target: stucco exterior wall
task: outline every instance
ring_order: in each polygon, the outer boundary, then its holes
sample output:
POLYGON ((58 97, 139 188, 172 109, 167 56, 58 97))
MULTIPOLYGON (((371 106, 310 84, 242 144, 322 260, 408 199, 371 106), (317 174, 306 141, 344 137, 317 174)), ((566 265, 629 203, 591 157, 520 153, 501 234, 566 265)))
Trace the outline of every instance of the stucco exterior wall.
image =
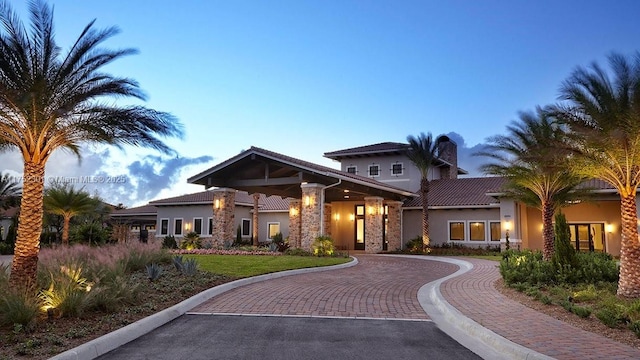
POLYGON ((287 210, 283 212, 259 212, 259 242, 266 242, 270 241, 268 238, 268 231, 269 223, 279 223, 280 227, 280 231, 285 239, 289 236, 289 214, 287 210))
MULTIPOLYGON (((429 210, 429 219, 431 244, 438 246, 449 242, 449 221, 460 221, 465 223, 466 240, 451 242, 467 246, 499 246, 499 241, 490 241, 489 222, 500 222, 500 210, 497 208, 483 208, 479 209, 429 210), (485 241, 469 241, 469 224, 474 222, 485 222, 485 241)), ((422 213, 421 209, 403 210, 403 239, 402 246, 404 247, 407 241, 422 235, 422 213)))
MULTIPOLYGON (((565 214, 568 223, 605 223, 605 237, 606 251, 614 256, 619 256, 621 239, 620 228, 620 201, 615 198, 596 202, 586 202, 562 208, 562 212, 565 214), (607 231, 607 225, 611 225, 609 228, 611 232, 607 231)), ((531 249, 542 250, 543 246, 542 239, 542 222, 541 213, 538 209, 532 208, 527 208, 527 220, 528 225, 527 240, 524 245, 531 249)))

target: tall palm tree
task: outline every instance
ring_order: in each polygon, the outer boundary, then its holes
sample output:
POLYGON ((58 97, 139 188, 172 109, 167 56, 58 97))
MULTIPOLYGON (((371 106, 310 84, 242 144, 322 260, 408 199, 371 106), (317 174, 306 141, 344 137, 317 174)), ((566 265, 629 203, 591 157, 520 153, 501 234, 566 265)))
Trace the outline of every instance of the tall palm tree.
POLYGON ((493 161, 480 167, 487 174, 503 176, 508 179, 504 189, 506 196, 523 202, 527 205, 541 209, 543 228, 543 255, 545 260, 550 260, 554 252, 554 240, 553 217, 556 210, 570 200, 579 197, 583 194, 575 189, 584 181, 583 177, 572 173, 567 166, 569 155, 567 143, 571 137, 566 127, 539 107, 536 112, 520 112, 518 120, 507 127, 507 135, 499 135, 488 138, 487 149, 474 155, 489 157, 493 161))
POLYGON ((422 210, 422 232, 423 248, 429 246, 430 242, 429 231, 428 202, 428 196, 430 185, 428 176, 434 162, 437 158, 438 146, 434 141, 431 133, 426 134, 422 133, 417 137, 410 135, 406 138, 409 145, 407 152, 407 156, 412 163, 417 167, 421 176, 419 193, 420 191, 422 210))
POLYGON ((83 189, 77 190, 73 187, 65 184, 51 187, 45 190, 44 199, 44 210, 49 213, 62 216, 63 222, 61 241, 64 245, 68 245, 69 241, 69 229, 71 218, 77 215, 90 212, 96 209, 96 201, 86 192, 83 189))
POLYGON ((5 174, 0 175, 0 209, 5 209, 9 207, 17 205, 17 204, 22 193, 21 188, 19 185, 19 182, 15 181, 8 173, 3 173, 5 174))
POLYGON ((559 98, 566 101, 554 107, 558 115, 566 120, 579 138, 573 163, 573 169, 579 173, 604 180, 617 189, 621 199, 621 239, 620 277, 618 289, 618 296, 640 298, 640 242, 638 241, 636 195, 640 181, 640 52, 629 58, 622 55, 613 53, 608 58, 611 73, 607 72, 596 63, 592 63, 588 68, 578 67, 562 85, 559 98))
POLYGON ((22 154, 24 166, 23 192, 16 245, 11 274, 12 285, 30 285, 35 279, 42 225, 45 164, 55 150, 66 149, 80 156, 80 144, 87 143, 145 146, 167 152, 171 152, 159 137, 182 135, 182 127, 171 115, 141 106, 120 106, 104 100, 110 97, 145 98, 137 82, 131 79, 113 76, 102 72, 103 67, 124 56, 135 53, 133 49, 117 50, 104 49, 101 44, 119 31, 115 27, 97 31, 90 21, 67 52, 63 52, 54 39, 53 11, 43 0, 33 0, 29 5, 31 23, 29 27, 25 26, 6 0, 0 0, 0 22, 3 26, 0 31, 0 150, 18 150, 22 154))

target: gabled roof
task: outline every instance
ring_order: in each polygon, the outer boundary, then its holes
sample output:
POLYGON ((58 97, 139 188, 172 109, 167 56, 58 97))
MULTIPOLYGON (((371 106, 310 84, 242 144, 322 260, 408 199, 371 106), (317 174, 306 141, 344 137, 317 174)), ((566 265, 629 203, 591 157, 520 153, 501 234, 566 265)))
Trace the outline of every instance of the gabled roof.
MULTIPOLYGON (((163 199, 156 200, 149 203, 152 207, 165 206, 188 205, 212 205, 214 196, 212 191, 203 191, 197 193, 189 194, 163 199)), ((288 200, 278 196, 270 196, 268 197, 261 193, 258 202, 260 210, 288 210, 289 204, 288 200)), ((237 191, 235 195, 235 205, 253 206, 253 196, 244 191, 237 191)))
MULTIPOLYGON (((498 200, 491 196, 487 195, 488 190, 493 189, 500 189, 507 179, 500 177, 483 177, 476 178, 442 179, 430 181, 430 190, 428 194, 428 201, 430 209, 431 208, 499 207, 498 200)), ((403 207, 421 207, 421 198, 415 198, 405 202, 403 207)))
POLYGON ((152 205, 148 204, 146 205, 129 208, 119 209, 112 211, 111 216, 116 216, 116 217, 120 216, 141 215, 157 215, 157 208, 152 205))
POLYGON ((226 187, 246 191, 250 193, 261 193, 271 195, 279 195, 283 197, 300 198, 301 194, 300 184, 305 183, 318 183, 330 187, 326 189, 325 196, 327 201, 344 199, 345 190, 349 192, 353 199, 366 196, 382 196, 386 198, 401 200, 416 195, 406 190, 385 184, 369 178, 345 172, 256 147, 251 148, 207 170, 188 179, 189 183, 199 184, 208 187, 226 187))

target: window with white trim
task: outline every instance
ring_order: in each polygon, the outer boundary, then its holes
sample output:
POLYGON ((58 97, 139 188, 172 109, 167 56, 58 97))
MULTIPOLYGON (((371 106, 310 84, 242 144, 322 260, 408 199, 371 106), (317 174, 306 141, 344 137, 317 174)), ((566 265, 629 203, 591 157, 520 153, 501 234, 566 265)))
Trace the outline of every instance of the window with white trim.
POLYGON ((395 176, 399 176, 403 175, 403 172, 404 168, 402 163, 397 162, 397 163, 392 164, 391 170, 391 174, 395 176))
POLYGON ((452 241, 465 241, 465 222, 463 221, 449 221, 449 240, 452 241))
POLYGON ((182 235, 183 233, 183 228, 182 230, 183 224, 183 219, 181 218, 177 218, 175 219, 174 220, 174 234, 177 235, 182 235))
POLYGON ((241 236, 246 237, 251 236, 251 220, 249 219, 243 218, 241 221, 242 224, 241 229, 241 236))
POLYGON ((501 223, 499 222, 490 222, 490 240, 493 241, 500 241, 501 239, 501 223))
POLYGON ((160 235, 168 235, 168 228, 169 220, 168 218, 164 218, 160 220, 160 235))
POLYGON ((194 218, 193 221, 193 231, 200 235, 202 235, 202 223, 203 219, 201 218, 194 218))
POLYGON ((268 231, 268 239, 270 240, 278 233, 280 233, 280 223, 278 222, 273 222, 271 223, 267 223, 268 231))
POLYGON ((346 172, 349 173, 353 174, 357 174, 357 167, 352 165, 353 166, 347 166, 346 168, 346 172))
POLYGON ((468 221, 469 235, 469 240, 472 241, 482 241, 482 242, 486 241, 486 223, 483 221, 468 221))
POLYGON ((379 177, 380 173, 380 166, 376 164, 373 164, 368 166, 368 173, 369 177, 379 177))

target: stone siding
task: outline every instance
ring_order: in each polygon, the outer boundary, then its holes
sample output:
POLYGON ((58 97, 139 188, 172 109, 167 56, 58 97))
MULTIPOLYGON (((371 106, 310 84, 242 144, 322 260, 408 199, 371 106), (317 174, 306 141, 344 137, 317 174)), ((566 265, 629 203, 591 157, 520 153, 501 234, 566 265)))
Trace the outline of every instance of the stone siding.
POLYGON ((214 189, 213 212, 213 220, 212 241, 213 245, 222 246, 225 241, 234 241, 236 232, 234 228, 235 222, 235 190, 226 188, 214 189))
POLYGON ((332 208, 331 204, 325 204, 324 207, 323 231, 324 231, 323 235, 331 237, 332 235, 332 228, 331 230, 333 215, 332 208))
POLYGON ((322 184, 309 183, 311 184, 301 184, 302 192, 301 228, 301 248, 308 251, 312 251, 312 245, 315 239, 320 235, 321 215, 321 200, 322 184))
POLYGON ((388 244, 387 250, 392 251, 396 250, 401 249, 401 210, 402 202, 398 201, 389 201, 385 202, 388 208, 387 220, 388 218, 387 228, 387 232, 386 237, 388 244))
POLYGON ((365 197, 365 251, 368 253, 377 253, 383 251, 383 215, 384 211, 383 204, 383 197, 365 197))
POLYGON ((291 199, 289 206, 289 244, 291 248, 301 248, 301 199, 291 199))

